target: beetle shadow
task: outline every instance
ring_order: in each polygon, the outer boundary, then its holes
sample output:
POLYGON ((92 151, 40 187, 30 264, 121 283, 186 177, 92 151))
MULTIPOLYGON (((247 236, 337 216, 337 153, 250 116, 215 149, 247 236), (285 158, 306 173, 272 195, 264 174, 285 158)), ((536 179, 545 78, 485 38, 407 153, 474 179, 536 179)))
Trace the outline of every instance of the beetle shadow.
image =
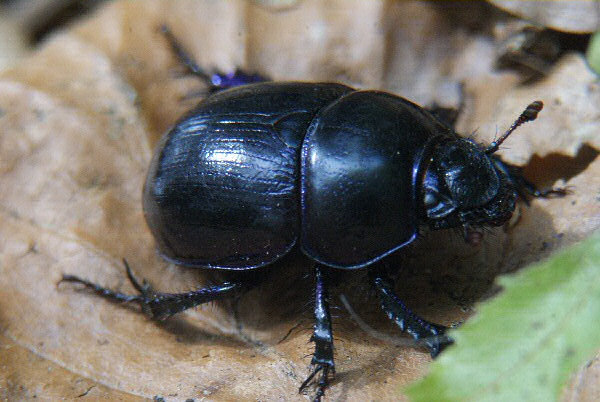
POLYGON ((163 321, 159 321, 153 320, 154 325, 175 336, 175 340, 179 343, 199 346, 204 345, 213 347, 234 348, 246 347, 247 343, 235 337, 223 335, 217 332, 204 329, 188 318, 184 315, 179 314, 171 317, 163 321))
POLYGON ((254 270, 229 272, 225 271, 207 270, 176 266, 174 270, 180 270, 197 279, 192 287, 197 288, 226 281, 240 281, 255 284, 238 296, 204 304, 195 308, 197 313, 187 314, 177 314, 162 321, 153 321, 154 324, 176 336, 178 342, 189 344, 201 344, 210 343, 214 345, 223 344, 228 346, 257 347, 278 343, 302 328, 297 323, 306 322, 306 329, 311 328, 311 311, 313 287, 312 270, 313 263, 298 253, 294 252, 272 265, 254 270), (199 318, 207 313, 214 314, 219 328, 207 330, 199 318))

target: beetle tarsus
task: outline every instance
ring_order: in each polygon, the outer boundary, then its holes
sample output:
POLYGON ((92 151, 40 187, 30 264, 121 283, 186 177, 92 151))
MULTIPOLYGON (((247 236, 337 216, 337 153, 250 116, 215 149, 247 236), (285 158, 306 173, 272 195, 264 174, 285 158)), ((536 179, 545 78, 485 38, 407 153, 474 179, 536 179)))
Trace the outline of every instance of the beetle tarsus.
POLYGON ((534 184, 528 180, 523 175, 523 170, 521 167, 505 162, 497 156, 492 156, 491 159, 497 169, 504 172, 522 200, 529 206, 529 197, 538 198, 545 198, 562 197, 572 193, 568 188, 562 188, 540 189, 534 184))
POLYGON ((122 261, 126 269, 126 273, 129 280, 132 285, 141 295, 145 297, 154 292, 153 291, 149 283, 144 279, 141 285, 134 275, 126 259, 123 258, 122 261))
POLYGON ((316 375, 320 373, 319 380, 317 384, 317 390, 313 399, 313 402, 320 402, 324 394, 325 390, 329 384, 329 373, 334 374, 335 372, 335 367, 326 363, 324 363, 315 365, 311 373, 301 385, 299 389, 299 393, 302 393, 304 390, 311 382, 316 375))
POLYGON ((198 77, 209 86, 212 86, 210 75, 201 68, 183 47, 167 25, 162 25, 159 29, 169 43, 173 51, 181 63, 185 66, 189 73, 198 77))
POLYGON ((335 367, 333 357, 333 338, 330 313, 329 309, 326 274, 323 271, 323 267, 318 264, 315 267, 316 288, 315 286, 315 321, 314 332, 310 340, 315 342, 315 351, 313 355, 311 363, 314 367, 311 373, 301 385, 298 392, 302 392, 312 381, 315 376, 320 373, 317 385, 317 390, 314 401, 320 401, 329 383, 329 375, 335 375, 335 367))
POLYGON ((137 295, 129 295, 106 288, 82 278, 72 275, 64 275, 59 282, 67 282, 78 283, 83 285, 98 295, 113 302, 126 303, 133 302, 139 304, 143 312, 153 319, 162 320, 167 318, 173 315, 198 305, 232 296, 250 285, 240 282, 224 282, 220 284, 206 287, 192 291, 181 293, 165 293, 155 292, 149 284, 144 280, 140 284, 133 274, 126 260, 123 260, 126 270, 128 278, 134 288, 140 293, 137 295))
POLYGON ((545 198, 562 197, 568 195, 571 191, 567 188, 560 188, 540 189, 532 183, 520 175, 511 175, 510 179, 517 184, 519 196, 526 200, 527 195, 528 196, 536 198, 545 198))
POLYGON ((89 289, 98 295, 107 299, 114 302, 118 302, 122 303, 127 302, 141 302, 143 296, 137 295, 130 295, 114 291, 110 289, 106 288, 84 279, 77 276, 73 275, 64 274, 58 284, 65 282, 77 283, 83 285, 85 288, 89 289))
POLYGON ((398 297, 393 290, 393 285, 391 280, 380 272, 371 270, 371 279, 378 293, 381 303, 381 307, 391 320, 393 320, 401 329, 411 335, 418 343, 426 347, 429 351, 432 357, 436 357, 442 350, 453 342, 451 338, 445 335, 447 328, 427 321, 423 319, 411 311, 398 297))

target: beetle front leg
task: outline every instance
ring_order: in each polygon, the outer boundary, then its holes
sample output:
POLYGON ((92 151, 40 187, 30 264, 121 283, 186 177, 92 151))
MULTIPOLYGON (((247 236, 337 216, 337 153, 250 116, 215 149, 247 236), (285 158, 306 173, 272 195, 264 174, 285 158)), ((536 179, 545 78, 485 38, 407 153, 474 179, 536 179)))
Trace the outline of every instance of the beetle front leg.
POLYGON ((570 193, 567 188, 554 188, 541 190, 523 176, 521 167, 507 163, 496 156, 492 156, 491 159, 499 170, 503 171, 508 177, 515 188, 520 198, 523 199, 526 204, 529 204, 527 197, 541 198, 562 197, 570 193))
POLYGON ((393 290, 393 282, 386 276, 380 272, 375 270, 370 270, 371 279, 376 289, 381 302, 381 307, 391 320, 392 320, 399 326, 401 330, 407 332, 418 342, 424 344, 428 349, 432 357, 436 357, 445 347, 453 343, 452 339, 445 335, 446 327, 431 323, 421 318, 410 310, 400 299, 393 290))
POLYGON ((329 374, 335 375, 335 368, 333 356, 333 338, 328 299, 327 282, 326 278, 321 266, 318 263, 315 267, 316 288, 315 286, 315 321, 314 332, 310 340, 315 342, 315 351, 313 355, 311 363, 314 367, 311 373, 298 389, 301 393, 312 381, 314 377, 320 374, 317 386, 317 392, 314 399, 315 402, 320 401, 328 384, 329 374))
POLYGON ((218 285, 205 287, 197 290, 183 293, 165 293, 155 292, 145 280, 141 285, 134 276, 127 262, 123 260, 129 280, 139 293, 138 295, 130 295, 114 291, 73 275, 64 275, 59 282, 69 282, 81 284, 100 296, 114 302, 131 302, 139 304, 143 312, 152 318, 158 320, 163 320, 175 314, 204 303, 233 296, 248 285, 240 282, 225 282, 218 285))

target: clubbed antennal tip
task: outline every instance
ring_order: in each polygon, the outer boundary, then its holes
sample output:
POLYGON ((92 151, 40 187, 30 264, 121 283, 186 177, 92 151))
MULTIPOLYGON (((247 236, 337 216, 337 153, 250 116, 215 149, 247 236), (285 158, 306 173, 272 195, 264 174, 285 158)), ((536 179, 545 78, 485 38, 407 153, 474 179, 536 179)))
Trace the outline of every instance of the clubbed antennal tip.
POLYGON ((543 108, 543 101, 534 101, 530 103, 517 119, 505 133, 498 139, 494 141, 486 148, 485 153, 487 154, 491 154, 497 151, 499 147, 517 127, 527 122, 532 121, 536 119, 538 114, 543 108))

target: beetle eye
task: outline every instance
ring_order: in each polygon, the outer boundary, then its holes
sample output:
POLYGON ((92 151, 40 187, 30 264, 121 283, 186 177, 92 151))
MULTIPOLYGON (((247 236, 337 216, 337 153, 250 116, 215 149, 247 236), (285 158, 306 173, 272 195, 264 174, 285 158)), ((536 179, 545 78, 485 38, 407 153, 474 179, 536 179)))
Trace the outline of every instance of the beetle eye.
POLYGON ((450 198, 437 191, 434 189, 427 187, 425 193, 424 200, 424 204, 428 218, 433 219, 439 219, 447 216, 453 212, 456 208, 452 203, 450 198))

